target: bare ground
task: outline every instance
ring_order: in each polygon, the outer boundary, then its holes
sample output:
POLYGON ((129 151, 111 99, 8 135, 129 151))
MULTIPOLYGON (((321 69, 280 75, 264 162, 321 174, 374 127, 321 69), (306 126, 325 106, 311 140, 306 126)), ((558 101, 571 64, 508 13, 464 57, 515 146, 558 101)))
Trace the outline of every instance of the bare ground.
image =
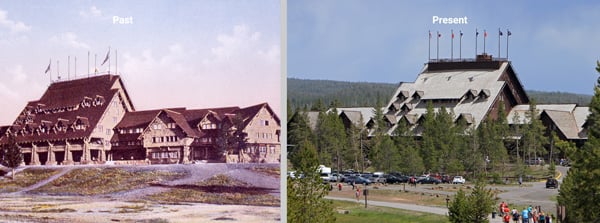
MULTIPOLYGON (((149 201, 142 198, 151 195, 161 193, 180 186, 190 185, 207 179, 219 174, 228 176, 259 188, 267 188, 272 196, 279 197, 279 179, 259 172, 248 170, 253 165, 209 164, 201 164, 199 165, 162 165, 140 166, 119 166, 122 168, 133 171, 138 170, 157 170, 187 173, 185 177, 170 181, 160 181, 160 185, 151 185, 138 189, 108 194, 89 196, 51 196, 33 192, 34 190, 47 184, 76 168, 85 168, 90 166, 45 167, 49 168, 62 168, 61 172, 45 180, 14 193, 0 194, 0 221, 19 222, 280 222, 280 207, 236 205, 220 205, 197 203, 185 203, 167 204, 149 201)), ((279 168, 277 164, 269 167, 279 168)), ((93 166, 94 168, 111 166, 93 166)))

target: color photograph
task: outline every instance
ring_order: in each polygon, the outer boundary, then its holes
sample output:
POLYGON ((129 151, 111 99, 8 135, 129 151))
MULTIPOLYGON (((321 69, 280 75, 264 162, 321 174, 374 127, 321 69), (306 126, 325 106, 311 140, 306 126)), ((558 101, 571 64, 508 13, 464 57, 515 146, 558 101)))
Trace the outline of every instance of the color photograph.
POLYGON ((595 25, 600 4, 588 1, 574 3, 561 1, 537 2, 503 1, 499 2, 439 1, 416 2, 412 1, 289 1, 287 20, 287 162, 287 222, 587 222, 600 220, 600 215, 585 210, 597 210, 600 198, 595 191, 598 185, 598 121, 599 110, 600 34, 595 25))

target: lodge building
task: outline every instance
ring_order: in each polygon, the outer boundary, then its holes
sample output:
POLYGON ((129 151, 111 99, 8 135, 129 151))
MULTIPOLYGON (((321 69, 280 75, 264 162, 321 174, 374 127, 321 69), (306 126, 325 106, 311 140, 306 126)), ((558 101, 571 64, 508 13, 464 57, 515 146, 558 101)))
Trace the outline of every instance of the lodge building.
POLYGON ((54 165, 119 163, 128 164, 163 164, 188 163, 198 160, 209 162, 257 162, 276 163, 280 158, 280 122, 276 114, 266 102, 245 108, 233 107, 202 109, 170 108, 142 111, 136 111, 121 78, 117 75, 107 74, 86 78, 52 83, 39 100, 30 101, 11 125, 0 127, 0 143, 7 143, 9 135, 13 135, 23 154, 25 165, 54 165), (230 127, 235 118, 244 122, 240 126, 245 134, 246 147, 240 151, 231 148, 221 152, 217 151, 217 139, 222 126, 230 127))
MULTIPOLYGON (((454 122, 464 121, 469 128, 477 128, 487 117, 496 118, 500 107, 504 107, 509 125, 521 125, 529 122, 525 114, 529 109, 529 99, 510 61, 504 58, 494 58, 490 55, 479 55, 474 59, 452 59, 432 60, 426 63, 414 82, 400 82, 387 104, 382 109, 388 135, 394 135, 399 123, 404 122, 414 136, 420 137, 423 130, 422 125, 429 102, 436 112, 443 107, 454 114, 454 122)), ((546 134, 555 131, 560 139, 574 142, 580 147, 587 139, 587 132, 585 128, 585 121, 589 113, 589 107, 580 107, 574 104, 538 104, 536 108, 539 116, 546 128, 546 134)), ((373 118, 375 108, 365 107, 356 108, 336 108, 338 114, 347 129, 352 125, 360 129, 364 129, 372 133, 375 122, 373 118)), ((307 112, 308 121, 312 129, 316 128, 318 112, 307 112)))

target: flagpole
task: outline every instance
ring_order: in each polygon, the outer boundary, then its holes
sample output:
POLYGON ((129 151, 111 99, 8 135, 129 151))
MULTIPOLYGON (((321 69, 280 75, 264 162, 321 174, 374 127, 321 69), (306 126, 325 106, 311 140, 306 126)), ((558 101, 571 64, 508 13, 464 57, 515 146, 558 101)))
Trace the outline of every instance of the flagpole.
POLYGON ((110 60, 110 45, 109 48, 109 53, 108 51, 109 58, 108 62, 109 62, 108 74, 110 74, 111 61, 110 60))
POLYGON ((509 30, 507 28, 507 37, 506 52, 506 57, 508 61, 508 52, 509 42, 509 38, 511 34, 509 30))
POLYGON ((477 58, 477 52, 478 54, 477 49, 478 37, 478 33, 479 35, 477 28, 476 31, 476 41, 475 50, 476 54, 475 54, 477 58))
POLYGON ((118 52, 115 48, 115 65, 116 63, 115 68, 115 75, 118 75, 118 52))
POLYGON ((498 58, 502 57, 501 56, 500 49, 500 44, 502 33, 499 27, 498 32, 499 30, 498 35, 498 58))
POLYGON ((437 50, 436 54, 437 52, 437 57, 436 62, 439 62, 439 39, 440 35, 438 30, 437 32, 437 50))
POLYGON ((459 43, 459 60, 462 60, 462 38, 463 34, 461 29, 459 32, 460 32, 459 43))
POLYGON ((451 61, 453 61, 453 44, 454 34, 452 28, 451 30, 451 61))
POLYGON ((87 74, 87 75, 89 79, 90 70, 89 72, 90 64, 90 53, 88 50, 88 58, 87 63, 88 61, 87 74))
POLYGON ((430 52, 431 38, 431 32, 429 29, 429 36, 428 51, 428 63, 431 59, 430 56, 430 52))
POLYGON ((484 43, 483 48, 484 46, 483 51, 483 53, 486 54, 486 41, 487 33, 485 29, 484 30, 484 43))
POLYGON ((57 59, 57 75, 58 81, 60 81, 59 66, 59 62, 57 59))
POLYGON ((52 73, 51 70, 51 58, 49 64, 49 68, 48 72, 50 73, 49 77, 50 81, 50 84, 52 84, 51 73, 52 73))

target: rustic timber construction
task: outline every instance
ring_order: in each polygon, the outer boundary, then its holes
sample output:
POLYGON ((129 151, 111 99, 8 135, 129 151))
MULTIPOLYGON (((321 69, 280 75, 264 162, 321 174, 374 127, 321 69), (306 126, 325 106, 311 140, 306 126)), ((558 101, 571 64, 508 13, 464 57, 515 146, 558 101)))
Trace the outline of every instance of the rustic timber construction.
POLYGON ((0 143, 6 143, 10 133, 14 136, 24 155, 25 165, 55 165, 115 163, 128 164, 167 164, 199 162, 214 162, 273 163, 280 162, 280 120, 268 104, 264 103, 244 108, 231 107, 200 109, 170 108, 142 111, 136 111, 121 78, 117 75, 108 74, 52 83, 39 100, 30 101, 11 125, 0 127, 0 143), (231 141, 236 138, 227 133, 237 130, 241 127, 238 136, 243 143, 238 143, 236 148, 224 142, 231 141), (233 125, 238 119, 240 124, 233 125))

